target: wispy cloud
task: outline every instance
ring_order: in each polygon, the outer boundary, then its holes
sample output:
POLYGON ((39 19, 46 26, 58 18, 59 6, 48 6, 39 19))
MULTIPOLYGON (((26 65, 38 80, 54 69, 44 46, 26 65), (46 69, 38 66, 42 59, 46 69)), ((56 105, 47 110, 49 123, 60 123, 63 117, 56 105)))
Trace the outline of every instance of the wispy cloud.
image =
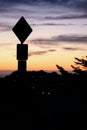
POLYGON ((69 51, 79 51, 77 50, 82 51, 87 51, 87 49, 82 48, 78 47, 63 47, 62 49, 69 51))
POLYGON ((87 1, 85 0, 72 0, 74 1, 70 0, 30 0, 32 1, 26 0, 14 0, 16 1, 10 0, 0 0, 0 2, 14 3, 21 3, 19 2, 24 3, 30 3, 30 4, 34 3, 38 3, 45 2, 52 3, 57 4, 55 3, 61 4, 74 5, 79 5, 87 3, 87 1))
MULTIPOLYGON (((38 10, 39 9, 41 8, 40 7, 44 9, 44 7, 48 7, 48 11, 46 9, 46 11, 50 13, 48 14, 52 15, 53 10, 55 12, 56 10, 56 14, 62 14, 66 13, 68 15, 69 12, 67 12, 67 9, 65 13, 65 8, 69 9, 69 11, 70 9, 72 13, 73 11, 77 13, 76 14, 80 13, 80 11, 82 15, 78 16, 79 15, 75 16, 64 16, 59 18, 64 19, 62 18, 66 19, 75 18, 76 20, 76 17, 81 18, 85 17, 87 18, 86 14, 87 10, 87 0, 0 0, 0 12, 5 12, 16 9, 16 11, 21 11, 23 12, 28 11, 28 13, 36 9, 34 8, 39 5, 39 6, 38 10), (23 6, 24 6, 28 7, 29 5, 29 8, 23 8, 23 6), (30 5, 32 8, 30 11, 30 5), (83 15, 82 13, 83 11, 83 15)), ((50 17, 45 17, 48 18, 54 19, 50 17)), ((59 19, 56 17, 53 18, 56 19, 56 18, 59 19)), ((39 11, 40 14, 40 9, 39 11)))
POLYGON ((12 26, 10 25, 8 24, 10 23, 8 23, 2 22, 4 23, 0 23, 0 31, 2 31, 0 32, 7 31, 11 30, 12 26))
POLYGON ((41 38, 39 39, 35 39, 31 40, 31 43, 37 45, 52 45, 54 41, 55 42, 56 41, 51 38, 52 39, 45 39, 41 38))
POLYGON ((60 23, 54 23, 50 22, 48 23, 44 23, 40 24, 36 23, 35 24, 31 24, 31 26, 75 26, 77 24, 67 23, 68 24, 60 23))
POLYGON ((58 20, 71 19, 80 19, 87 18, 87 14, 77 14, 79 13, 72 15, 70 15, 66 14, 68 15, 56 16, 49 16, 44 18, 44 19, 51 20, 58 20))
POLYGON ((77 34, 79 35, 75 34, 73 35, 62 35, 53 37, 51 38, 55 41, 64 42, 71 42, 74 43, 72 42, 77 43, 87 43, 87 35, 81 35, 77 34))
POLYGON ((49 5, 50 4, 51 5, 55 4, 53 5, 59 5, 73 7, 71 8, 75 7, 76 9, 76 7, 83 8, 85 9, 87 6, 87 0, 0 0, 0 4, 2 4, 4 6, 12 5, 20 3, 18 4, 22 3, 21 4, 37 5, 38 4, 44 4, 45 3, 49 5))
MULTIPOLYGON (((31 24, 35 26, 68 26, 75 25, 72 23, 68 24, 62 23, 58 23, 57 19, 58 20, 62 20, 79 19, 87 19, 87 0, 0 0, 0 19, 1 19, 5 19, 7 23, 7 19, 9 21, 9 25, 14 20, 16 21, 22 15, 23 15, 31 20, 31 24)), ((6 27, 6 23, 5 24, 3 28, 1 24, 0 25, 1 27, 1 31, 9 30, 10 29, 7 25, 6 27)), ((2 22, 3 24, 3 22, 4 21, 0 20, 0 24, 2 22)))
POLYGON ((43 55, 49 52, 55 52, 57 50, 51 49, 50 50, 40 51, 35 51, 29 52, 28 56, 29 54, 29 56, 38 55, 43 55))
POLYGON ((61 41, 63 43, 61 44, 68 43, 80 43, 84 44, 82 43, 87 44, 87 35, 81 35, 77 34, 79 35, 61 35, 52 37, 49 39, 45 39, 41 38, 39 39, 35 39, 31 40, 32 45, 33 44, 44 45, 50 45, 48 46, 55 45, 60 45, 61 41))

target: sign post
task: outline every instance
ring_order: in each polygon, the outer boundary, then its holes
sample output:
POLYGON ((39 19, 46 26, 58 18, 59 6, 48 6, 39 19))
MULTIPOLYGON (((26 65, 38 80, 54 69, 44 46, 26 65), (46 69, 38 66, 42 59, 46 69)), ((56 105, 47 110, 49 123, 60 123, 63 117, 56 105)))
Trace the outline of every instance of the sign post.
POLYGON ((22 72, 26 72, 27 68, 26 61, 28 58, 28 44, 23 44, 23 43, 32 31, 32 29, 27 22, 23 16, 22 16, 13 28, 12 31, 13 29, 13 31, 21 42, 21 44, 17 44, 17 53, 18 67, 18 71, 22 72))

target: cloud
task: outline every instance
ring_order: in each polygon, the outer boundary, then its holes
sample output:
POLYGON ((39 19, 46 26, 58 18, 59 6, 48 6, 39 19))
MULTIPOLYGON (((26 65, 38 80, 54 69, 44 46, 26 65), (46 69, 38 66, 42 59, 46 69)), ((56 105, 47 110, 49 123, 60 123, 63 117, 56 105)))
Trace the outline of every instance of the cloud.
POLYGON ((87 49, 82 48, 78 47, 63 47, 62 49, 69 51, 77 51, 78 50, 83 51, 87 51, 87 49))
POLYGON ((48 52, 46 51, 36 51, 32 52, 29 52, 29 56, 38 55, 42 55, 48 52))
POLYGON ((49 52, 55 52, 57 50, 51 49, 49 50, 41 51, 37 51, 29 52, 28 56, 29 54, 29 56, 38 55, 43 55, 49 52))
POLYGON ((0 0, 0 3, 27 3, 31 4, 42 3, 47 3, 51 4, 55 3, 54 4, 64 5, 68 5, 71 6, 69 5, 77 6, 81 6, 82 4, 82 7, 86 5, 87 5, 87 0, 13 0, 15 1, 11 0, 0 0))
POLYGON ((52 45, 54 43, 52 42, 56 42, 51 39, 45 39, 41 38, 39 39, 35 39, 31 40, 31 43, 37 45, 52 45))
MULTIPOLYGON (((58 21, 56 20, 60 20, 77 19, 82 19, 86 18, 87 20, 87 12, 86 14, 87 8, 87 0, 0 0, 0 19, 2 19, 7 22, 7 20, 9 21, 9 25, 6 25, 6 23, 3 23, 3 20, 2 23, 5 26, 2 26, 0 22, 0 33, 2 31, 7 31, 12 28, 11 24, 11 22, 15 22, 21 15, 24 15, 25 17, 30 19, 31 25, 36 26, 69 26, 76 25, 71 22, 70 24, 61 23, 57 23, 58 21)), ((14 25, 13 23, 12 24, 14 25)))
POLYGON ((58 20, 71 19, 80 19, 87 18, 87 12, 86 14, 87 8, 87 0, 0 0, 0 14, 4 14, 0 16, 2 19, 2 17, 7 18, 5 17, 13 19, 14 18, 18 19, 21 14, 25 16, 31 18, 29 19, 33 19, 33 21, 36 21, 37 19, 38 24, 36 25, 41 26, 63 26, 63 24, 58 25, 58 23, 51 23, 49 22, 44 24, 43 21, 54 20, 54 21, 58 20), (67 9, 69 10, 66 10, 67 9), (55 13, 52 13, 53 12, 55 13), (72 13, 73 12, 75 13, 72 13), (39 24, 40 23, 42 24, 39 24))
POLYGON ((50 22, 48 23, 44 23, 40 24, 36 23, 37 24, 31 24, 31 26, 73 26, 77 24, 67 23, 68 24, 61 23, 63 24, 59 23, 54 23, 50 22))
POLYGON ((72 8, 74 8, 72 7, 77 8, 78 6, 78 10, 80 7, 80 9, 87 10, 87 0, 0 0, 0 5, 5 6, 3 7, 10 6, 17 4, 21 4, 32 5, 39 5, 37 4, 41 5, 45 5, 43 4, 48 5, 54 6, 55 5, 60 6, 64 6, 72 8))
MULTIPOLYGON (((31 26, 75 26, 75 24, 71 24, 71 23, 64 24, 58 23, 59 24, 55 23, 52 23, 48 22, 50 23, 45 23, 37 24, 39 23, 33 24, 31 22, 31 26)), ((0 22, 0 32, 9 31, 11 31, 13 27, 12 23, 2 22, 0 22)), ((86 25, 85 24, 85 26, 86 26, 86 25)))
POLYGON ((77 44, 81 43, 84 44, 82 43, 87 44, 87 35, 81 35, 77 34, 79 35, 61 35, 52 37, 48 39, 42 39, 44 38, 36 39, 31 40, 32 45, 33 44, 36 44, 46 46, 47 45, 51 46, 60 45, 62 41, 62 44, 67 43, 79 43, 77 44))
POLYGON ((6 31, 10 31, 12 29, 11 25, 10 25, 7 23, 0 23, 0 30, 1 32, 6 31))
POLYGON ((87 35, 59 35, 61 36, 56 36, 51 38, 55 41, 64 42, 68 42, 81 43, 87 43, 87 35))
POLYGON ((76 14, 71 15, 73 14, 68 15, 70 14, 58 16, 50 16, 44 17, 44 19, 49 20, 60 20, 73 19, 82 19, 87 18, 87 14, 80 14, 76 13, 76 14))

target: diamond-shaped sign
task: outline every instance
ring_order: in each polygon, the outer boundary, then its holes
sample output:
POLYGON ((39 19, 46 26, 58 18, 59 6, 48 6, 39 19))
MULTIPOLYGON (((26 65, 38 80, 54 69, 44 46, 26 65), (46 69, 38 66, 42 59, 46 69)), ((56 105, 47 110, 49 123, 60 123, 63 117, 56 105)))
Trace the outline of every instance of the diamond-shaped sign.
POLYGON ((13 29, 13 31, 21 42, 22 43, 23 43, 32 31, 32 29, 23 16, 22 16, 13 28, 12 31, 13 29))

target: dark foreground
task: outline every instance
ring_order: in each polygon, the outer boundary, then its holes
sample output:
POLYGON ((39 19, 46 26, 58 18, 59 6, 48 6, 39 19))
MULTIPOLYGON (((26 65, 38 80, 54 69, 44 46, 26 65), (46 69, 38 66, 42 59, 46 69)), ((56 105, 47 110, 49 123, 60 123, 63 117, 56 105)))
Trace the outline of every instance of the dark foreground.
POLYGON ((87 75, 82 74, 80 75, 71 74, 62 76, 55 73, 55 72, 51 73, 47 73, 43 71, 38 71, 40 72, 29 72, 21 74, 17 72, 13 72, 12 74, 7 76, 4 78, 0 78, 0 119, 3 120, 29 120, 29 125, 30 125, 32 129, 38 129, 42 130, 51 129, 58 129, 59 127, 63 128, 63 127, 71 129, 71 128, 75 129, 76 128, 86 128, 86 126, 81 124, 87 120, 87 109, 86 105, 87 103, 86 96, 87 98, 86 92, 87 94, 86 87, 87 86, 86 81, 87 75))

